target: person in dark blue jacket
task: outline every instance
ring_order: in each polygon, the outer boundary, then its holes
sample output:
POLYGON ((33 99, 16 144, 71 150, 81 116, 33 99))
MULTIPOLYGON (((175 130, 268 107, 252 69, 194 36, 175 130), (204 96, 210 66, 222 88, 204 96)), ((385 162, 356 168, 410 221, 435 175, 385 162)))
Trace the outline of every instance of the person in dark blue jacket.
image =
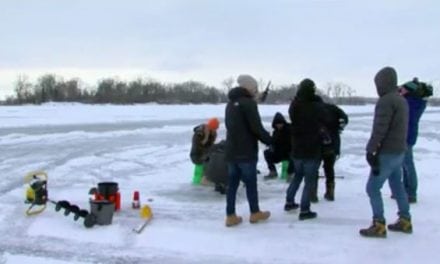
POLYGON ((428 84, 420 82, 415 77, 412 81, 408 82, 401 86, 400 91, 401 95, 406 99, 409 109, 409 117, 407 139, 407 149, 403 164, 403 181, 408 197, 410 203, 417 203, 417 189, 418 181, 417 174, 413 158, 413 148, 416 143, 418 135, 419 122, 422 115, 426 108, 427 101, 426 100, 426 95, 424 98, 424 94, 419 92, 422 89, 428 84))

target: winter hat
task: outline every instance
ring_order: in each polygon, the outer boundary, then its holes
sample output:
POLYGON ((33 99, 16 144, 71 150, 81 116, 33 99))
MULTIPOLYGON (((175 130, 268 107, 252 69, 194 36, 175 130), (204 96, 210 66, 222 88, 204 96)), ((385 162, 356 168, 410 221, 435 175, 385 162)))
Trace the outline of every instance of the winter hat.
POLYGON ((407 82, 403 84, 403 86, 406 90, 410 91, 414 91, 419 87, 419 83, 418 78, 415 77, 412 81, 407 82))
POLYGON ((310 79, 306 78, 307 79, 304 79, 300 82, 298 90, 297 95, 299 98, 312 100, 315 96, 315 93, 316 89, 314 81, 310 79))
POLYGON ((240 87, 241 87, 246 89, 252 96, 256 96, 258 92, 258 85, 257 81, 250 75, 245 74, 238 76, 237 81, 237 82, 240 87))
POLYGON ((216 118, 212 118, 207 121, 207 125, 210 130, 217 130, 219 127, 219 120, 216 118))

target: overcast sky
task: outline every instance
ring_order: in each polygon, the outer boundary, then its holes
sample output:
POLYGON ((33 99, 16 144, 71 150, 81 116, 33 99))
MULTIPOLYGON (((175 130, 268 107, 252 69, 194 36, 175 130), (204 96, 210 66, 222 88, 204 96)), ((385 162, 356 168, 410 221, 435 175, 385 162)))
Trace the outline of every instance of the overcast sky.
POLYGON ((286 84, 297 83, 305 77, 313 78, 322 88, 325 83, 339 81, 349 84, 360 95, 375 95, 373 80, 374 74, 383 66, 389 65, 397 68, 400 83, 416 75, 425 80, 439 82, 440 76, 440 0, 371 0, 367 1, 345 0, 278 0, 264 1, 220 0, 216 1, 202 0, 63 0, 0 0, 0 94, 9 93, 18 74, 26 74, 32 79, 49 72, 56 73, 66 78, 77 77, 94 86, 99 78, 118 76, 122 79, 133 79, 137 77, 151 77, 163 82, 196 80, 220 87, 222 81, 228 77, 246 73, 253 75, 258 79, 271 80, 275 84, 286 84))

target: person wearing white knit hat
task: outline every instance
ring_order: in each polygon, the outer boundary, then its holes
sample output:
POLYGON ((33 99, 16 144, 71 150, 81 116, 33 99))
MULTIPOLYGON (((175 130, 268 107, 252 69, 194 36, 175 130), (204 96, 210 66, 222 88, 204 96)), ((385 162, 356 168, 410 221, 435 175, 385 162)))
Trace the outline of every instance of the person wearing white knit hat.
POLYGON ((267 145, 272 144, 272 138, 265 128, 263 127, 256 100, 255 100, 258 93, 258 83, 251 75, 240 75, 237 79, 238 87, 231 89, 228 94, 228 101, 225 112, 226 139, 225 158, 227 162, 228 170, 228 181, 226 213, 227 217, 225 223, 227 227, 236 226, 242 222, 242 218, 236 214, 235 206, 237 190, 241 180, 245 183, 250 212, 249 223, 255 223, 266 220, 270 217, 270 211, 261 211, 259 207, 257 181, 258 141, 260 141, 267 145))
POLYGON ((239 86, 246 89, 251 95, 251 96, 255 98, 257 96, 258 92, 258 83, 251 75, 245 74, 241 74, 243 75, 239 75, 237 79, 237 82, 239 86))

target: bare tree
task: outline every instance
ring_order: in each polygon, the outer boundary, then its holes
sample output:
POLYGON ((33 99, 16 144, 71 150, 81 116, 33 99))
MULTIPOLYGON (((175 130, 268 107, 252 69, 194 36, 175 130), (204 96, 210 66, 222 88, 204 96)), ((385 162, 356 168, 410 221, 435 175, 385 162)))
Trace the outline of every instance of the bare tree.
POLYGON ((332 84, 330 83, 326 83, 325 87, 326 91, 326 95, 329 97, 333 96, 332 95, 332 84))
POLYGON ((29 79, 26 75, 22 74, 17 77, 17 80, 15 84, 15 91, 17 98, 18 103, 20 104, 30 102, 32 94, 32 85, 29 81, 29 79))
POLYGON ((233 87, 235 80, 232 76, 230 77, 229 77, 222 81, 222 86, 228 91, 233 88, 233 87))

